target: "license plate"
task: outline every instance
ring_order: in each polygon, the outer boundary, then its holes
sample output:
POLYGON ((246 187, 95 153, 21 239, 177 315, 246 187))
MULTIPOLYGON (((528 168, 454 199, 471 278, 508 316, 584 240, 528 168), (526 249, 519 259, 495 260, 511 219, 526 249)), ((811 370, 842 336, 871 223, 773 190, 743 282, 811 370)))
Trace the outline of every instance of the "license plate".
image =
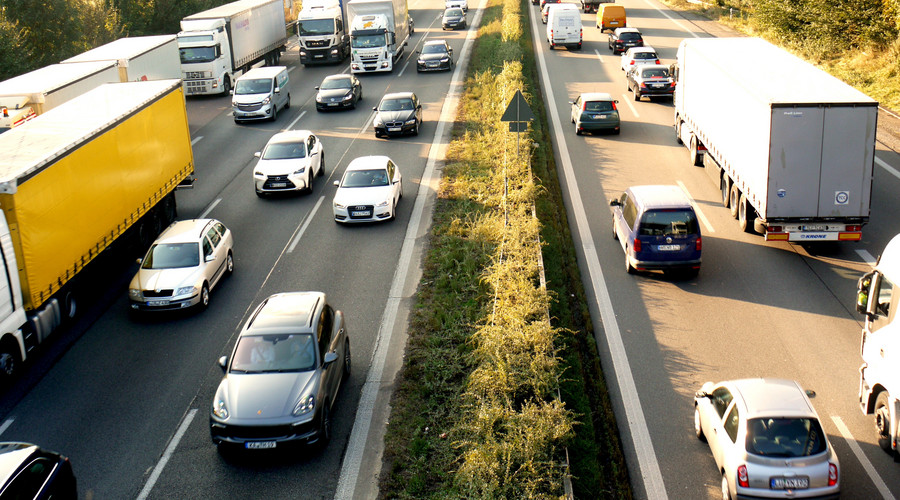
POLYGON ((680 249, 680 245, 658 245, 658 247, 657 247, 659 251, 675 251, 680 249))
POLYGON ((351 211, 351 216, 356 217, 367 217, 371 216, 371 212, 369 211, 353 211, 352 213, 351 211))
POLYGON ((801 226, 801 230, 808 231, 825 231, 827 228, 827 226, 823 224, 818 224, 816 225, 807 225, 801 226))
POLYGON ((252 442, 246 442, 245 445, 246 449, 271 449, 276 448, 277 444, 275 441, 256 441, 252 442))
POLYGON ((328 103, 328 106, 338 106, 339 103, 334 103, 335 102, 331 103, 328 103))
POLYGON ((770 479, 770 489, 784 490, 785 489, 807 489, 809 486, 809 479, 806 477, 774 477, 770 479))
POLYGON ((150 300, 152 301, 147 301, 147 305, 150 306, 162 306, 169 305, 170 301, 168 300, 150 300))
POLYGON ((287 184, 282 182, 278 182, 280 183, 271 183, 271 187, 274 188, 282 188, 287 187, 287 184))
POLYGON ((610 25, 617 25, 619 24, 618 21, 612 21, 611 20, 610 25))
POLYGON ((401 131, 401 128, 399 127, 388 127, 387 131, 388 130, 390 132, 397 132, 401 131))
POLYGON ((667 85, 663 84, 652 84, 653 88, 663 88, 667 85))
POLYGON ((440 64, 436 62, 428 62, 427 65, 427 67, 436 67, 440 64))
POLYGON ((592 118, 595 119, 607 119, 608 117, 608 115, 604 115, 600 114, 601 115, 592 115, 592 118))
POLYGON ((322 58, 325 56, 321 55, 314 55, 314 58, 322 58))

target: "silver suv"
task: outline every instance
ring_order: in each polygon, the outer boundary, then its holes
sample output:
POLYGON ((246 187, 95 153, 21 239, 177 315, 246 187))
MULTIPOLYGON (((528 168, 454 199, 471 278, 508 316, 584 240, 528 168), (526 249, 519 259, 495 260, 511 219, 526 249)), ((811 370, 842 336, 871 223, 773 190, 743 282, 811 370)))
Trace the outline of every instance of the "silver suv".
POLYGON ((251 450, 279 448, 289 443, 315 444, 324 447, 330 439, 332 422, 331 409, 341 384, 349 377, 351 367, 350 344, 342 312, 334 310, 327 302, 325 294, 320 292, 289 292, 271 295, 257 307, 244 326, 231 355, 220 358, 219 363, 225 374, 217 389, 210 413, 210 436, 221 453, 229 447, 251 450))

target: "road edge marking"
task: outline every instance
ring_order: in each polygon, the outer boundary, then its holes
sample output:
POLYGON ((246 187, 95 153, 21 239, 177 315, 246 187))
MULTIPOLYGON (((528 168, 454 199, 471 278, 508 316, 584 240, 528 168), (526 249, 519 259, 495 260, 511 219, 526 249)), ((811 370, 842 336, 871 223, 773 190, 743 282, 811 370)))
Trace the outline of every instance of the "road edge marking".
POLYGON ((150 475, 141 491, 137 497, 137 500, 145 500, 149 495, 151 491, 184 435, 199 409, 193 408, 188 411, 183 418, 181 423, 150 475))
POLYGON ((849 430, 840 417, 836 416, 832 416, 831 418, 843 438, 848 445, 884 499, 886 500, 895 498, 886 484, 882 479, 864 453, 849 430))

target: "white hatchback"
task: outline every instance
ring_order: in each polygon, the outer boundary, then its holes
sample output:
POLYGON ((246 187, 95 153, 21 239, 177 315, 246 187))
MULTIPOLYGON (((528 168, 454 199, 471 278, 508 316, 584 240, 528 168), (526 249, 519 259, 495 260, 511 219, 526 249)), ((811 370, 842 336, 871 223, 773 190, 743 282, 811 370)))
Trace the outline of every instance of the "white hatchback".
POLYGON ((334 183, 337 188, 333 202, 333 210, 335 221, 339 223, 372 222, 393 219, 396 215, 396 207, 402 195, 402 179, 399 169, 393 161, 386 156, 367 156, 354 159, 347 167, 341 180, 334 183))
POLYGON ((647 46, 641 47, 633 47, 628 49, 621 55, 620 62, 620 68, 624 71, 633 66, 643 64, 661 64, 657 53, 654 48, 647 46))
POLYGON ((253 170, 253 177, 256 195, 261 197, 271 193, 303 191, 312 193, 314 176, 324 175, 324 149, 322 143, 317 136, 308 130, 292 130, 275 134, 268 142, 262 152, 256 152, 254 156, 260 158, 253 170))
POLYGON ((445 9, 454 8, 461 8, 464 12, 468 12, 469 8, 468 5, 467 0, 446 0, 445 5, 445 9))

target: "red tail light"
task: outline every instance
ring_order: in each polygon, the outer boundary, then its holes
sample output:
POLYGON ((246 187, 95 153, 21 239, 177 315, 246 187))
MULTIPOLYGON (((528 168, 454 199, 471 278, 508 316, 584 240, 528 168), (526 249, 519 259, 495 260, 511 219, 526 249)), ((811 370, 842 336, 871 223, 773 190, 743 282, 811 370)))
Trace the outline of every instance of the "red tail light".
POLYGON ((857 231, 855 232, 861 231, 862 227, 861 225, 847 225, 846 227, 846 231, 857 231))
POLYGON ((838 481, 838 469, 836 464, 829 463, 829 467, 828 486, 835 486, 838 481))
POLYGON ((784 227, 780 226, 770 225, 772 226, 768 226, 768 232, 776 233, 780 233, 783 232, 783 228, 784 227))
POLYGON ((633 245, 633 249, 635 253, 637 253, 641 252, 642 248, 641 247, 641 240, 635 238, 633 245))
POLYGON ((659 65, 660 64, 661 64, 659 59, 656 59, 655 64, 659 65))
POLYGON ((612 108, 613 110, 617 110, 617 107, 615 102, 613 101, 610 103, 612 104, 612 108))
POLYGON ((747 488, 749 487, 749 481, 747 469, 746 465, 740 465, 737 470, 737 477, 739 486, 747 488))
POLYGON ((695 242, 695 247, 696 251, 701 251, 702 249, 702 238, 700 237, 698 237, 695 242))
POLYGON ((583 102, 582 109, 582 111, 586 111, 586 106, 587 102, 583 102))
POLYGON ((3 107, 2 110, 2 114, 4 118, 8 118, 9 116, 8 109, 7 107, 3 107))

